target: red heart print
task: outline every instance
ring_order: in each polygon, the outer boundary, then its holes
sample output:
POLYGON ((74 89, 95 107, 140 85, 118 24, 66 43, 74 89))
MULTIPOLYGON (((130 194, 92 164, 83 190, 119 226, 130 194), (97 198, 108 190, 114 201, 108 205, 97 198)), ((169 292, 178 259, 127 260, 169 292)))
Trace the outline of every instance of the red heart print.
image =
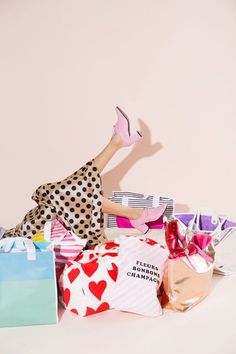
POLYGON ((96 258, 98 254, 96 253, 91 254, 89 256, 89 260, 91 260, 95 258, 95 256, 96 258))
POLYGON ((73 283, 76 278, 77 278, 80 273, 80 270, 77 268, 73 269, 68 273, 68 276, 70 283, 73 283))
POLYGON ((71 308, 71 312, 75 313, 76 315, 80 315, 79 314, 77 310, 73 308, 72 310, 71 308))
POLYGON ((146 241, 146 243, 152 246, 157 244, 157 242, 152 239, 147 238, 146 241))
POLYGON ((111 309, 110 308, 109 304, 105 302, 103 303, 95 310, 93 308, 87 307, 85 316, 89 316, 97 313, 100 312, 107 310, 111 309))
POLYGON ((103 293, 106 288, 107 284, 106 281, 102 280, 97 283, 94 281, 90 282, 88 288, 89 286, 89 289, 94 296, 100 300, 101 300, 102 296, 103 293))
POLYGON ((119 245, 114 242, 109 242, 105 244, 105 249, 108 250, 116 247, 119 246, 119 245))
POLYGON ((75 261, 80 261, 84 256, 85 255, 81 254, 75 258, 75 261))
POLYGON ((108 252, 103 254, 102 253, 102 257, 109 256, 110 257, 114 257, 118 256, 118 253, 117 252, 113 253, 112 252, 108 252))
POLYGON ((70 296, 71 294, 69 289, 67 287, 65 290, 64 288, 63 295, 63 300, 65 304, 65 306, 68 306, 70 300, 70 296))
POLYGON ((111 263, 111 265, 113 268, 114 269, 108 270, 109 277, 110 276, 114 282, 116 282, 118 274, 118 268, 116 264, 115 263, 111 263))
POLYGON ((97 259, 94 261, 82 264, 81 265, 82 268, 85 274, 89 277, 90 277, 97 271, 99 264, 97 263, 97 259))

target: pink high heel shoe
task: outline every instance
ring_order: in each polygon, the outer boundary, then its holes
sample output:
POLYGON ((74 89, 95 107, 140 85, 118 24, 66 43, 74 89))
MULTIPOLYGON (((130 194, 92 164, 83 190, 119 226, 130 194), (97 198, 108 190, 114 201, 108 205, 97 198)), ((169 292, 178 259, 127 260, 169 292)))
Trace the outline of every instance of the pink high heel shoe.
POLYGON ((145 208, 143 211, 143 212, 139 218, 132 220, 130 218, 130 221, 131 225, 140 231, 145 234, 146 233, 148 232, 149 228, 146 224, 148 222, 154 221, 159 219, 163 214, 166 209, 167 205, 168 204, 163 204, 158 207, 152 208, 145 208))
POLYGON ((135 143, 142 137, 140 133, 138 131, 131 135, 130 134, 130 125, 129 120, 126 114, 118 107, 116 107, 117 118, 117 122, 115 123, 114 128, 115 133, 119 135, 120 136, 123 143, 123 146, 129 146, 135 143))

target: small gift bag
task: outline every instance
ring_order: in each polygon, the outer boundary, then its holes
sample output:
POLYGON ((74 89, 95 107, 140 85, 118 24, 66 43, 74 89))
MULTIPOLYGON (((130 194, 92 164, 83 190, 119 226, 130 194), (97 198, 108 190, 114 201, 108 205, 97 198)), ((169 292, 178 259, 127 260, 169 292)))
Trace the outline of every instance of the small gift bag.
POLYGON ((7 327, 46 324, 53 324, 57 323, 57 296, 54 253, 48 248, 49 244, 45 242, 43 243, 33 243, 31 240, 19 237, 13 238, 11 237, 0 240, 0 327, 7 327))
POLYGON ((175 218, 179 220, 184 228, 189 232, 196 233, 205 233, 209 234, 214 238, 225 230, 227 229, 236 228, 236 222, 232 220, 226 216, 221 216, 205 208, 201 208, 196 214, 190 213, 179 213, 175 215, 175 218))
POLYGON ((236 274, 236 222, 232 221, 229 217, 225 216, 220 216, 212 212, 199 212, 195 214, 176 214, 176 218, 178 219, 182 229, 186 234, 189 239, 195 234, 201 233, 208 234, 212 237, 212 241, 215 248, 215 258, 214 273, 222 275, 227 275, 236 274))
POLYGON ((111 305, 110 302, 112 293, 117 277, 118 272, 117 259, 119 245, 114 242, 110 242, 98 245, 82 252, 83 253, 73 261, 68 261, 59 280, 59 285, 62 296, 61 301, 65 308, 82 317, 87 316, 110 309, 111 305))
POLYGON ((210 288, 214 264, 214 250, 212 246, 212 239, 210 235, 198 234, 194 235, 189 242, 186 241, 186 237, 180 234, 177 220, 174 220, 166 224, 165 237, 166 235, 166 243, 169 249, 170 253, 168 264, 163 280, 164 288, 164 293, 162 297, 162 302, 165 306, 167 308, 178 311, 185 311, 190 309, 197 304, 208 295, 210 288))
MULTIPOLYGON (((112 191, 112 197, 108 198, 113 202, 131 207, 142 208, 148 208, 157 207, 164 204, 167 204, 167 207, 163 215, 157 220, 146 224, 152 229, 163 229, 163 219, 164 215, 169 221, 173 217, 174 211, 174 200, 170 198, 161 196, 144 195, 139 193, 119 191, 112 191)), ((133 228, 133 227, 127 218, 113 215, 114 214, 108 214, 107 223, 108 228, 116 227, 121 228, 133 228)))

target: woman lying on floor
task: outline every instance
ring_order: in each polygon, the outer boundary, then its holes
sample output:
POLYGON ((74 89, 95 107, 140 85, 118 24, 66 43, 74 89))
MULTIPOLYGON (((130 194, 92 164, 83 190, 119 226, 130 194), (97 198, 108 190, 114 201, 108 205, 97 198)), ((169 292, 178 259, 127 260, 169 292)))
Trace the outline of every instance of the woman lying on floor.
POLYGON ((157 220, 163 213, 166 208, 166 204, 155 208, 133 208, 116 204, 103 197, 101 179, 100 175, 104 168, 116 152, 123 147, 129 146, 139 141, 142 135, 138 132, 131 135, 130 130, 129 120, 126 115, 120 108, 116 107, 117 120, 114 126, 114 132, 109 142, 101 152, 94 158, 68 177, 61 181, 42 185, 33 193, 32 198, 38 205, 26 214, 22 222, 14 228, 5 231, 0 234, 0 238, 21 236, 33 239, 37 232, 43 229, 46 222, 58 219, 68 230, 72 231, 79 237, 87 240, 88 247, 95 245, 105 240, 103 229, 104 220, 103 213, 107 213, 125 217, 130 219, 131 224, 143 233, 148 231, 147 222, 157 220))

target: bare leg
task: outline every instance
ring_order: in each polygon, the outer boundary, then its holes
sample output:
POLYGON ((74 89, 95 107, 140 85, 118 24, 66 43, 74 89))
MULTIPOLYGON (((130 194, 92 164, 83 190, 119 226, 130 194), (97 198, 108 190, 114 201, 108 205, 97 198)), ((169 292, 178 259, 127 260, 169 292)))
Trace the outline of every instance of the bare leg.
MULTIPOLYGON (((123 143, 119 135, 118 134, 114 134, 111 139, 110 141, 105 147, 94 159, 96 165, 100 173, 102 172, 104 168, 114 155, 117 151, 123 147, 123 143)), ((114 203, 109 200, 109 199, 102 197, 102 210, 104 213, 108 213, 129 218, 130 219, 136 219, 141 216, 142 212, 143 212, 143 208, 133 208, 114 203)))
POLYGON ((96 156, 94 160, 97 167, 99 171, 100 174, 104 168, 118 150, 122 148, 123 146, 121 139, 117 134, 114 134, 111 139, 110 141, 100 153, 96 156))
POLYGON ((102 200, 102 211, 105 213, 113 214, 116 215, 126 217, 129 219, 137 219, 142 213, 143 212, 143 208, 133 208, 131 207, 125 206, 115 203, 112 202, 106 198, 103 197, 102 200))

